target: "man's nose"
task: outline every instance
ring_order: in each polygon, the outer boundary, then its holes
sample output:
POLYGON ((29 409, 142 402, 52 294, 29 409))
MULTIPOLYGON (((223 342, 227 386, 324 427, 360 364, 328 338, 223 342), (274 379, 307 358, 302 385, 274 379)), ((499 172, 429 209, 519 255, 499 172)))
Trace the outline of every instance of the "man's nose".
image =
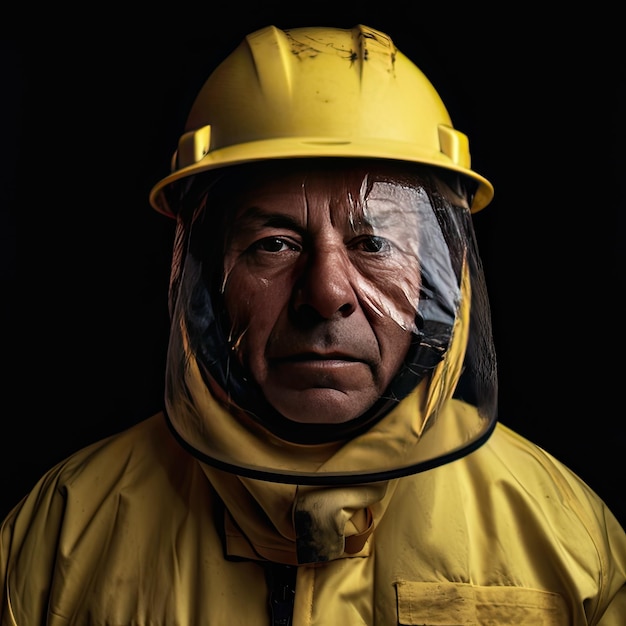
POLYGON ((296 285, 294 296, 294 307, 297 314, 304 315, 310 315, 314 312, 323 319, 330 319, 338 314, 345 317, 351 315, 356 309, 358 302, 353 283, 355 271, 348 259, 345 250, 339 251, 326 249, 313 252, 308 259, 296 285))

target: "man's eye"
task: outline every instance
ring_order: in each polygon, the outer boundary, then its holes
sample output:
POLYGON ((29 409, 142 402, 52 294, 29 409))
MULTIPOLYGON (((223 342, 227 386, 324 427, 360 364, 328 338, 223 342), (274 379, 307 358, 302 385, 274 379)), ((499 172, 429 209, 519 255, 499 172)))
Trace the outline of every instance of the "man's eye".
POLYGON ((278 237, 267 237, 255 242, 252 248, 256 250, 268 252, 278 252, 298 250, 299 248, 295 243, 278 237))
POLYGON ((390 244, 388 240, 384 238, 375 236, 365 236, 358 239, 352 243, 352 247, 366 252, 375 253, 387 252, 390 248, 390 244))

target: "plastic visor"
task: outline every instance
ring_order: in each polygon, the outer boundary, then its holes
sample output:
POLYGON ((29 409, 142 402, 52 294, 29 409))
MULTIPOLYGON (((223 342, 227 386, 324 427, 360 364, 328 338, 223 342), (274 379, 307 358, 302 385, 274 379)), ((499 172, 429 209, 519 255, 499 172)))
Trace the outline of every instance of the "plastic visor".
POLYGON ((467 454, 486 440, 495 422, 496 376, 488 305, 471 223, 469 195, 461 178, 436 170, 381 161, 316 161, 261 163, 220 171, 218 177, 194 179, 181 199, 171 289, 172 329, 167 371, 166 404, 170 426, 182 444, 204 462, 237 474, 278 482, 317 484, 369 482, 421 471, 467 454))

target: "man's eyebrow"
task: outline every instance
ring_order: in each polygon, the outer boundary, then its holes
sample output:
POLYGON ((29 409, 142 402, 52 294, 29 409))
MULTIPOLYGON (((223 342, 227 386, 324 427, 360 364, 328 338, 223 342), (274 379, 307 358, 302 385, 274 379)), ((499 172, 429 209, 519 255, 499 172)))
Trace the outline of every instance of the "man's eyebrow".
POLYGON ((268 211, 257 206, 250 206, 238 213, 235 222, 239 228, 271 227, 284 228, 300 232, 304 232, 305 228, 301 222, 290 215, 268 211))

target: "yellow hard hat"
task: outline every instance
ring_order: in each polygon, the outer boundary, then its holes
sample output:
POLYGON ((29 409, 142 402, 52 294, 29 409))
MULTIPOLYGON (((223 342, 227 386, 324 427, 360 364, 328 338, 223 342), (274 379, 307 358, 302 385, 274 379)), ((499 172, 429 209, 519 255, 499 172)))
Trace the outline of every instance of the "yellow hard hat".
POLYGON ((461 173, 478 183, 471 211, 476 212, 488 204, 494 195, 490 182, 471 169, 468 137, 453 128, 448 111, 435 89, 419 68, 397 49, 388 35, 362 24, 350 29, 305 27, 283 30, 270 26, 250 34, 211 74, 195 99, 172 161, 172 173, 153 186, 149 201, 156 210, 169 215, 177 213, 170 192, 181 179, 226 166, 271 159, 310 157, 359 157, 407 161, 435 166, 461 173))

